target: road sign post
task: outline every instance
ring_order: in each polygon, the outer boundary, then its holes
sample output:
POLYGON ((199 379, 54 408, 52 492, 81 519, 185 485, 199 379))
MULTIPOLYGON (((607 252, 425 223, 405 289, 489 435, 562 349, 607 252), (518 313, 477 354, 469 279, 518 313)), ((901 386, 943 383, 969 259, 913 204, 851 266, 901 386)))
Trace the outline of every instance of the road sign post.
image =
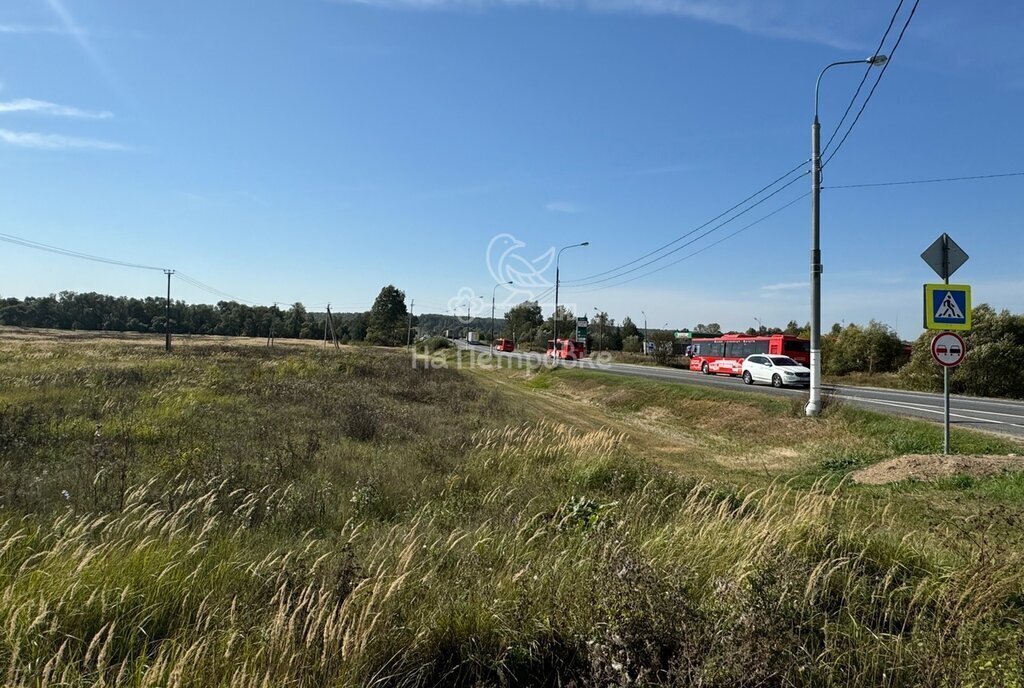
MULTIPOLYGON (((953 240, 948 234, 942 233, 920 256, 943 280, 943 284, 925 284, 924 289, 924 325, 926 329, 955 330, 969 330, 971 326, 971 293, 969 285, 949 285, 949 277, 970 258, 953 240)), ((943 367, 944 389, 944 454, 948 455, 950 450, 950 411, 949 370, 961 362, 966 352, 964 340, 954 332, 944 332, 933 338, 931 348, 933 358, 943 367)))
POLYGON ((950 406, 949 375, 950 369, 960 364, 965 356, 966 350, 965 342, 959 334, 952 332, 943 332, 933 338, 931 344, 931 353, 934 360, 943 367, 944 389, 944 445, 943 453, 948 456, 950 449, 950 406))
POLYGON ((589 319, 585 317, 577 317, 576 334, 575 341, 585 343, 587 338, 589 319))

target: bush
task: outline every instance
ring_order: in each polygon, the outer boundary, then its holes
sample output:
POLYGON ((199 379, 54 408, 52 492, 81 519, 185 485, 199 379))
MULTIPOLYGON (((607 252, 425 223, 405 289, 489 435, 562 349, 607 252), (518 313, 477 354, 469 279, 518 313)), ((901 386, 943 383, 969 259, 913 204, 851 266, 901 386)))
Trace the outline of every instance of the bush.
POLYGON ((429 354, 441 349, 451 348, 452 344, 451 341, 444 337, 438 336, 433 336, 425 340, 421 345, 425 353, 429 354))

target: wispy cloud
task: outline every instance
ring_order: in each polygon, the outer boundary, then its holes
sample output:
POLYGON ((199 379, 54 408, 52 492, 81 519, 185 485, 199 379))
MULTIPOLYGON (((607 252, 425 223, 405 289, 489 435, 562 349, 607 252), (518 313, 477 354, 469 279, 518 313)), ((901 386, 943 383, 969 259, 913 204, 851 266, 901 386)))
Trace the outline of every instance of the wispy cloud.
POLYGON ((338 3, 356 4, 394 9, 431 10, 480 10, 492 7, 537 7, 553 9, 578 8, 601 13, 634 13, 672 16, 724 26, 755 35, 821 44, 841 49, 866 49, 865 42, 849 38, 850 25, 856 17, 839 16, 830 3, 824 3, 818 0, 685 0, 332 0, 338 3))
POLYGON ((544 209, 550 212, 573 214, 579 213, 583 211, 581 207, 574 203, 567 201, 552 201, 544 204, 544 209))
POLYGON ((47 0, 48 5, 62 26, 62 32, 67 34, 74 38, 84 52, 92 62, 94 66, 110 87, 121 96, 123 100, 128 100, 126 92, 114 74, 93 44, 84 28, 77 23, 73 16, 61 0, 47 0))
POLYGON ((21 132, 4 129, 0 129, 0 141, 9 145, 25 148, 54 151, 59 150, 83 150, 87 149, 119 151, 132 150, 127 146, 114 142, 93 139, 73 137, 56 134, 52 134, 32 132, 21 132))
POLYGON ((794 290, 808 287, 810 282, 789 282, 764 285, 759 288, 762 292, 771 293, 776 293, 782 291, 794 290))
POLYGON ((64 34, 67 32, 60 27, 54 26, 38 26, 11 24, 0 24, 0 34, 38 34, 42 33, 55 34, 64 34))
POLYGON ((0 113, 27 112, 75 118, 90 119, 107 119, 114 116, 110 111, 90 111, 77 108, 29 98, 24 98, 0 103, 0 113))

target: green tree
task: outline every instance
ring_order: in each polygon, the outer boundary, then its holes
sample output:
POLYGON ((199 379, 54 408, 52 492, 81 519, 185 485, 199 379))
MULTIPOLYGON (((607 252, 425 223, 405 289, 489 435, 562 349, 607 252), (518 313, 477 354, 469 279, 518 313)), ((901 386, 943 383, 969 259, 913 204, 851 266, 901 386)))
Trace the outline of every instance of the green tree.
POLYGON ((638 340, 641 339, 641 333, 629 316, 626 316, 623 320, 620 334, 623 341, 631 337, 637 337, 638 340))
POLYGON ((588 340, 591 342, 591 348, 599 350, 609 350, 611 349, 609 340, 615 328, 613 320, 609 318, 607 312, 598 312, 591 320, 589 324, 588 340))
POLYGON ((651 333, 650 337, 654 345, 654 361, 660 365, 668 365, 674 357, 675 353, 675 339, 673 333, 665 330, 658 330, 651 333))
POLYGON ((871 374, 883 372, 893 372, 903 365, 906 359, 902 342, 894 331, 885 324, 872 320, 865 328, 852 323, 845 328, 833 327, 832 332, 822 338, 823 354, 823 368, 826 373, 834 375, 842 375, 854 372, 863 372, 871 374))
POLYGON ((369 320, 366 332, 366 340, 371 343, 386 346, 399 346, 406 343, 408 320, 408 313, 405 301, 405 293, 391 285, 387 285, 381 290, 374 303, 369 315, 369 320))
POLYGON ((537 301, 525 301, 508 310, 504 316, 504 337, 513 339, 517 342, 522 341, 532 341, 536 336, 537 330, 544 322, 541 307, 537 301))
POLYGON ((575 338, 576 330, 576 319, 574 314, 565 306, 559 305, 557 311, 551 318, 548 318, 545 324, 547 331, 553 333, 554 321, 555 315, 557 315, 558 321, 558 335, 559 339, 570 339, 575 338))
MULTIPOLYGON (((1024 348, 1024 315, 1011 313, 1006 310, 998 312, 986 304, 981 304, 972 309, 972 330, 965 333, 966 355, 962 364, 954 370, 951 381, 953 391, 982 396, 1024 398, 1024 357, 1020 356, 1024 348)), ((936 332, 924 332, 915 344, 912 360, 901 372, 901 378, 917 388, 941 390, 941 368, 931 358, 930 343, 936 332)))
POLYGON ((284 317, 284 321, 282 325, 282 330, 280 337, 299 338, 303 326, 306 322, 308 317, 307 311, 301 302, 295 302, 284 317))

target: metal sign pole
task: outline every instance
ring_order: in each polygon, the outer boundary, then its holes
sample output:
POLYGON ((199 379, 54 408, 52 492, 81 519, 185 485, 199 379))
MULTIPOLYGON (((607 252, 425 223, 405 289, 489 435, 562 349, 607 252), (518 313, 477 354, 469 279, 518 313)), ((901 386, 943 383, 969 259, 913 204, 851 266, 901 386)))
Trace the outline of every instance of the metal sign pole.
MULTIPOLYGON (((943 365, 944 389, 944 436, 943 453, 945 457, 950 454, 950 403, 949 380, 949 367, 943 365)), ((949 249, 948 236, 944 233, 942 238, 943 242, 942 246, 943 260, 942 264, 944 283, 949 285, 949 249)))
POLYGON ((943 452, 947 456, 950 452, 950 402, 949 379, 949 367, 943 367, 944 377, 944 447, 943 452))

